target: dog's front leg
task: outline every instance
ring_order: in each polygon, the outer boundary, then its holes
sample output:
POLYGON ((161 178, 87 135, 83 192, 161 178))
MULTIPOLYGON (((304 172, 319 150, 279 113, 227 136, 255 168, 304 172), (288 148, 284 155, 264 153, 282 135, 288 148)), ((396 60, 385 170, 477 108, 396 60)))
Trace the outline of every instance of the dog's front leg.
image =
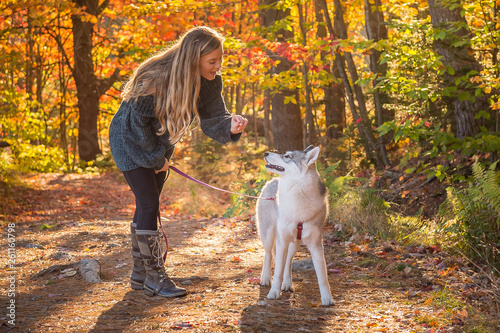
POLYGON ((282 289, 284 291, 293 291, 292 274, 292 264, 293 258, 295 254, 297 251, 299 244, 298 242, 295 242, 291 241, 288 247, 288 251, 286 259, 286 262, 284 270, 284 277, 282 289))
POLYGON ((267 296, 268 299, 278 299, 280 295, 281 286, 283 281, 283 275, 287 253, 288 247, 288 242, 282 238, 283 232, 278 229, 278 233, 276 243, 275 267, 272 285, 270 291, 267 296))
POLYGON ((334 302, 332 298, 327 273, 326 263, 324 255, 324 250, 321 237, 316 241, 308 246, 313 262, 317 277, 322 301, 322 305, 334 305, 334 302))

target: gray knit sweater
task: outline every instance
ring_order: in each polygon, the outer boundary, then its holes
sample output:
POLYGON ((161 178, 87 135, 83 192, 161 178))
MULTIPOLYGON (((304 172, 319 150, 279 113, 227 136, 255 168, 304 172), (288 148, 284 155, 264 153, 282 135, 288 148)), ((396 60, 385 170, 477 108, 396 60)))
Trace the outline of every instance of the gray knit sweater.
MULTIPOLYGON (((173 154, 175 146, 169 140, 170 136, 168 130, 162 135, 156 134, 161 124, 155 116, 155 99, 153 95, 140 97, 135 101, 122 102, 110 125, 109 134, 111 153, 118 169, 125 171, 133 170, 139 167, 162 169, 166 157, 169 161, 173 154)), ((219 75, 214 80, 210 81, 202 77, 199 97, 197 103, 201 129, 207 136, 220 143, 225 143, 238 140, 242 134, 232 135, 230 131, 231 125, 231 116, 226 107, 222 95, 222 79, 219 75)))

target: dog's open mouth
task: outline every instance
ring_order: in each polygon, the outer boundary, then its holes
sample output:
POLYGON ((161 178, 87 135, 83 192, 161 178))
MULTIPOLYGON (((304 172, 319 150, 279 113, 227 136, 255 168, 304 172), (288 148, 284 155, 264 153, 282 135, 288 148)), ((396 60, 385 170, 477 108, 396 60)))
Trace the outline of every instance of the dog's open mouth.
POLYGON ((280 172, 284 172, 286 170, 282 167, 277 165, 270 164, 268 164, 267 163, 266 168, 271 169, 273 169, 280 172))

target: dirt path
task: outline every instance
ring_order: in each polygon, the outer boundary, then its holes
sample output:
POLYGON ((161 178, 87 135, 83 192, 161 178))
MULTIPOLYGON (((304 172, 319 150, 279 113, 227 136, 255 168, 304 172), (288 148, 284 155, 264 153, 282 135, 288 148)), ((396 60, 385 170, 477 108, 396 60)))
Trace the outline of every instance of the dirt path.
MULTIPOLYGON (((330 272, 329 279, 336 306, 321 307, 315 272, 307 267, 309 252, 301 248, 296 258, 304 267, 294 272, 295 293, 286 293, 278 300, 266 300, 268 289, 258 285, 263 253, 254 224, 249 217, 226 219, 208 217, 229 199, 196 187, 196 196, 183 179, 172 177, 164 194, 162 209, 170 246, 167 262, 169 275, 188 290, 188 296, 177 299, 150 297, 129 288, 128 278, 132 264, 129 252, 129 223, 133 208, 133 196, 118 173, 109 173, 102 175, 33 175, 23 178, 28 187, 4 206, 3 219, 15 225, 16 271, 9 271, 6 259, 7 237, 1 238, 2 262, 1 287, 6 291, 9 286, 9 276, 15 275, 16 294, 13 298, 2 292, 2 305, 15 300, 16 327, 9 329, 7 316, 1 313, 0 330, 19 332, 165 332, 183 330, 196 332, 460 332, 466 320, 471 316, 464 304, 457 302, 455 309, 450 312, 447 306, 436 306, 436 294, 463 282, 456 273, 447 273, 446 269, 453 266, 449 259, 438 273, 435 266, 444 261, 437 249, 402 249, 395 244, 376 244, 362 237, 355 237, 349 242, 340 242, 332 228, 325 231, 325 250, 330 272), (56 272, 31 280, 33 274, 53 265, 71 263, 86 258, 98 259, 101 264, 101 283, 94 284, 86 283, 77 275, 65 277, 56 272), (215 198, 221 202, 208 205, 215 198)), ((1 234, 8 233, 5 226, 1 234)))

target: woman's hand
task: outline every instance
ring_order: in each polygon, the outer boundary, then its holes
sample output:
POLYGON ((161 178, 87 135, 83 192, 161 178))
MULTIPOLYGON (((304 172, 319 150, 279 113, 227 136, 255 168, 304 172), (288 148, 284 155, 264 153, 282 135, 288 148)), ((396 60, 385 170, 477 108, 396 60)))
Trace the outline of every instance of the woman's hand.
POLYGON ((235 134, 242 133, 248 123, 248 119, 245 118, 239 115, 233 115, 231 121, 231 134, 235 134))
POLYGON ((163 166, 160 170, 154 170, 156 174, 161 172, 168 171, 169 167, 169 163, 168 159, 165 158, 165 162, 163 166))

